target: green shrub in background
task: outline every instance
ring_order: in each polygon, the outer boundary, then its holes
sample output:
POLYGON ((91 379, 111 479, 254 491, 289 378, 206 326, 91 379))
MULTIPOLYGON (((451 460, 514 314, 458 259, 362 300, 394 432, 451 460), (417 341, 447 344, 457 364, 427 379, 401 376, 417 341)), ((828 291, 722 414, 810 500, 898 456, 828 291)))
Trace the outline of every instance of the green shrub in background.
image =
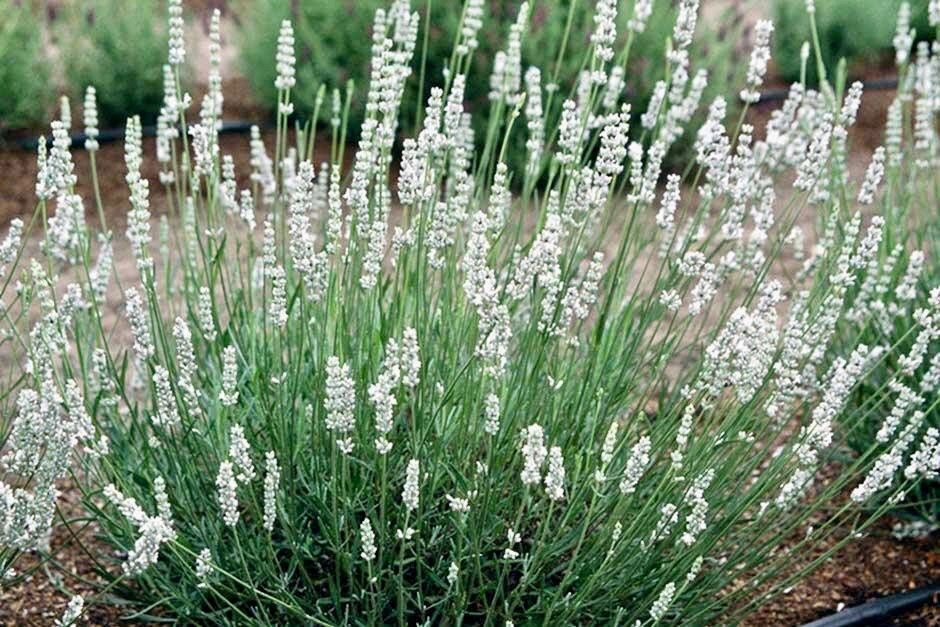
MULTIPOLYGON (((350 79, 355 83, 350 130, 353 134, 362 121, 363 101, 369 73, 371 30, 375 9, 388 6, 387 0, 312 0, 294 4, 279 0, 259 0, 243 3, 239 12, 243 26, 240 43, 242 69, 259 101, 273 111, 276 102, 274 57, 279 23, 286 18, 293 20, 297 45, 297 85, 292 91, 297 116, 304 120, 312 114, 320 86, 342 89, 350 79)), ((523 47, 523 71, 530 66, 541 67, 543 87, 556 75, 562 93, 567 93, 576 82, 593 25, 593 3, 563 1, 533 4, 523 47), (556 66, 569 18, 570 32, 560 66, 556 66)), ((654 83, 665 75, 663 44, 671 33, 676 12, 672 2, 657 1, 645 31, 633 41, 625 95, 636 113, 643 112, 654 83)), ((520 0, 487 0, 477 49, 467 79, 465 107, 481 121, 488 106, 489 79, 495 54, 505 47, 507 28, 518 12, 520 0)), ((431 3, 423 98, 405 97, 402 114, 402 127, 411 131, 419 101, 422 105, 431 86, 443 84, 442 75, 450 57, 463 6, 462 0, 435 0, 431 3)), ((722 29, 700 27, 694 51, 692 73, 701 66, 709 69, 709 84, 702 101, 707 103, 715 94, 724 93, 742 69, 731 63, 734 51, 731 42, 740 41, 737 20, 724 20, 722 29)), ((623 44, 633 1, 622 2, 618 16, 618 30, 623 44)), ((512 140, 521 149, 525 135, 522 123, 512 140)), ((428 3, 421 1, 414 5, 424 24, 428 3)), ((421 76, 416 69, 410 80, 411 95, 416 90, 421 76)), ((425 33, 422 26, 415 58, 419 62, 425 33)), ((329 119, 329 112, 321 109, 320 122, 329 119)), ((477 139, 485 130, 477 124, 477 139)))
POLYGON ((138 114, 145 123, 154 121, 161 106, 163 94, 162 66, 166 56, 166 35, 163 28, 164 4, 153 0, 95 0, 89 3, 78 3, 66 13, 57 33, 65 72, 66 90, 78 104, 87 85, 92 85, 97 89, 99 112, 103 125, 121 126, 130 115, 138 114))
MULTIPOLYGON (((817 3, 816 17, 821 43, 821 55, 827 67, 833 67, 844 57, 849 63, 876 62, 892 50, 898 10, 902 0, 878 0, 861 2, 857 0, 825 0, 817 3)), ((810 24, 805 9, 805 0, 775 0, 775 13, 774 60, 780 77, 787 81, 799 80, 800 75, 800 51, 802 44, 810 39, 810 24)), ((916 29, 918 38, 928 37, 932 32, 927 19, 928 0, 911 0, 912 17, 911 26, 916 29)), ((810 63, 807 69, 809 81, 816 81, 814 64, 810 63)))
POLYGON ((29 126, 45 119, 50 107, 52 94, 49 81, 49 66, 44 53, 39 18, 28 6, 15 1, 5 0, 0 3, 0 89, 0 135, 8 130, 29 126))

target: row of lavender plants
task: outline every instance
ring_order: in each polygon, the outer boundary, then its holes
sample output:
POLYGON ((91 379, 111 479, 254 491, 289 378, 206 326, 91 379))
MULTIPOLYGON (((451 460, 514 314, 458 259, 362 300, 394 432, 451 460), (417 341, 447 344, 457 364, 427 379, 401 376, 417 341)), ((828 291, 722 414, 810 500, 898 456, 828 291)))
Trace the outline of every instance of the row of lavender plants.
MULTIPOLYGON (((4 482, 0 483, 0 557, 7 584, 17 577, 15 560, 23 551, 54 552, 54 529, 81 540, 103 586, 91 602, 121 599, 146 616, 219 624, 655 623, 738 621, 867 529, 893 504, 937 475, 940 458, 936 417, 940 289, 929 287, 935 261, 914 249, 908 220, 937 206, 940 54, 936 44, 913 45, 902 9, 895 43, 902 80, 884 139, 861 178, 848 173, 854 155, 850 136, 864 90, 823 66, 817 37, 804 47, 803 62, 824 78, 817 90, 799 81, 762 130, 745 123, 769 63, 772 23, 757 23, 742 91, 700 103, 709 73, 689 54, 700 13, 697 0, 682 0, 664 52, 667 70, 642 113, 623 104, 632 41, 645 27, 653 2, 598 1, 589 46, 563 41, 558 56, 582 59, 581 81, 567 94, 552 83, 550 70, 521 64, 531 7, 522 2, 513 23, 486 25, 507 32, 505 49, 493 59, 485 137, 475 137, 463 92, 485 17, 482 0, 466 0, 446 72, 432 77, 417 136, 401 138, 399 112, 422 48, 420 13, 403 0, 375 13, 369 93, 355 154, 344 159, 348 105, 334 97, 327 129, 289 127, 296 68, 291 22, 283 22, 277 44, 277 129, 251 134, 249 177, 239 178, 217 135, 222 114, 218 13, 210 25, 209 91, 196 109, 179 76, 185 57, 180 1, 170 1, 165 93, 155 146, 158 180, 142 175, 145 147, 138 118, 127 120, 125 156, 130 208, 122 219, 97 194, 95 91, 88 90, 83 109, 93 197, 78 196, 65 110, 40 148, 36 212, 12 223, 0 249, 3 334, 4 482), (667 156, 700 110, 705 116, 685 167, 666 172, 667 156), (851 433, 878 420, 878 437, 848 455, 851 433), (507 145, 523 136, 527 155, 518 169, 506 166, 507 145), (850 399, 876 372, 887 380, 860 404, 850 399), (903 332, 858 337, 883 316, 903 332), (81 503, 58 500, 62 486, 75 486, 81 503), (732 98, 744 101, 741 117, 727 119, 732 98), (622 10, 630 14, 626 33, 613 27, 622 10), (328 158, 315 163, 313 149, 326 141, 328 158)), ((75 595, 60 623, 80 621, 87 600, 75 595)), ((816 34, 812 1, 806 17, 816 34)))

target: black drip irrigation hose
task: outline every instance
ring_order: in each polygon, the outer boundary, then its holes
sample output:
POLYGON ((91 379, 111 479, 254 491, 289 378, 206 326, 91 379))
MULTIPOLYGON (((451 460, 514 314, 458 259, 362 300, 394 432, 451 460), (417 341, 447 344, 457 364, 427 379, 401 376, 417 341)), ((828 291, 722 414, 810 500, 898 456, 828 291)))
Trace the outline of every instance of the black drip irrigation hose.
MULTIPOLYGON (((262 128, 268 128, 269 124, 236 120, 231 121, 223 121, 218 133, 223 134, 248 133, 253 125, 262 128)), ((97 139, 99 143, 107 143, 123 140, 126 131, 122 128, 114 128, 112 129, 104 129, 99 132, 97 139)), ((19 140, 18 145, 21 149, 29 151, 36 151, 39 141, 39 136, 19 140)), ((82 148, 86 139, 85 132, 77 132, 70 135, 72 149, 82 148)), ((155 136, 158 127, 151 125, 142 127, 142 136, 155 136)))
MULTIPOLYGON (((862 81, 863 87, 865 91, 893 90, 898 87, 899 82, 897 77, 885 78, 862 81)), ((781 101, 785 100, 789 94, 789 88, 782 88, 768 90, 760 93, 758 105, 766 102, 781 101)))
POLYGON ((879 598, 805 624, 801 627, 860 627, 866 625, 872 625, 883 624, 887 619, 928 604, 940 607, 940 584, 934 584, 911 591, 879 598))
MULTIPOLYGON (((269 123, 257 124, 251 122, 237 120, 233 121, 223 122, 219 132, 223 134, 246 133, 255 125, 265 128, 273 126, 269 123)), ((883 78, 863 82, 865 91, 897 89, 898 84, 898 78, 883 78)), ((772 89, 760 93, 758 104, 785 100, 789 93, 789 89, 772 89)), ((107 143, 122 140, 126 132, 122 128, 100 130, 97 139, 99 143, 107 143)), ((39 136, 20 140, 17 144, 22 150, 35 151, 39 142, 39 136)), ((86 137, 84 133, 79 132, 71 134, 71 148, 83 148, 86 137)), ((154 136, 156 132, 156 126, 151 125, 142 127, 143 136, 154 136)))

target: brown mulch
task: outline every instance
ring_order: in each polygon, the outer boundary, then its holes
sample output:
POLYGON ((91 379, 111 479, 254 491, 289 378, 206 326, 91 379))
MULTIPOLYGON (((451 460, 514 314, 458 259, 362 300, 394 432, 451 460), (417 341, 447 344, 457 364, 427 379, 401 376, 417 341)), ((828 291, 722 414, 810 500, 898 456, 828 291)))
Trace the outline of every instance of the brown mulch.
MULTIPOLYGON (((788 547, 797 545, 811 533, 817 533, 815 545, 803 546, 800 554, 793 558, 785 572, 757 589, 756 598, 780 590, 778 585, 806 569, 813 568, 808 576, 760 606, 742 622, 747 627, 770 625, 801 625, 875 599, 940 583, 940 529, 929 528, 918 533, 902 533, 911 529, 911 519, 903 521, 890 514, 870 525, 853 527, 867 519, 864 515, 857 523, 844 518, 827 530, 829 515, 822 509, 813 513, 806 522, 806 527, 794 532, 779 543, 784 556, 788 547)), ((940 625, 940 595, 931 603, 879 624, 906 625, 940 625)), ((833 462, 822 467, 806 498, 815 499, 845 472, 841 463, 833 462)), ((831 511, 836 511, 850 501, 847 488, 831 500, 831 511)))
MULTIPOLYGON (((851 541, 807 578, 756 611, 744 624, 749 626, 782 625, 799 625, 837 612, 840 607, 852 607, 880 597, 912 590, 940 582, 940 533, 936 532, 927 537, 898 539, 891 535, 891 527, 895 520, 889 517, 879 523, 868 536, 851 541)), ((909 625, 940 626, 940 598, 937 603, 923 607, 898 617, 890 624, 909 625)), ((824 553, 827 547, 818 547, 814 552, 793 564, 793 571, 806 566, 816 557, 824 553)))
MULTIPOLYGON (((93 559, 84 546, 95 545, 94 528, 76 524, 71 531, 61 524, 54 528, 50 544, 52 554, 45 564, 34 554, 25 554, 14 564, 19 577, 11 585, 0 582, 0 624, 29 627, 51 625, 61 615, 72 595, 80 594, 87 600, 81 624, 94 625, 112 625, 122 622, 122 617, 128 613, 118 606, 92 603, 101 581, 96 572, 93 559)), ((68 516, 80 511, 80 493, 74 485, 63 485, 59 503, 60 510, 68 516)), ((107 548, 98 544, 93 548, 97 558, 107 553, 107 548)), ((106 567, 118 568, 116 559, 106 567)))

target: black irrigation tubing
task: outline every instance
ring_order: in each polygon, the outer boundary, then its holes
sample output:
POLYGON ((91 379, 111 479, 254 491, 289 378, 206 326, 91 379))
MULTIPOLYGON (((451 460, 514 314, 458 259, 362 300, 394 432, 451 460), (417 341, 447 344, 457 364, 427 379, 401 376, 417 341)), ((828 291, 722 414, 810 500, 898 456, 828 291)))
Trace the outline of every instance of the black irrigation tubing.
MULTIPOLYGON (((863 86, 865 91, 892 90, 897 88, 899 82, 896 76, 891 78, 874 79, 867 81, 862 81, 863 86)), ((760 93, 758 104, 762 104, 766 102, 783 101, 788 97, 789 92, 789 88, 780 88, 765 91, 760 93)))
POLYGON ((859 627, 865 625, 872 625, 883 624, 887 619, 928 604, 940 607, 940 583, 910 591, 876 599, 863 604, 849 608, 835 614, 807 623, 801 627, 859 627))
MULTIPOLYGON (((222 123, 220 133, 247 133, 255 125, 265 128, 273 126, 270 122, 257 124, 246 121, 235 120, 222 123)), ((898 78, 883 78, 863 82, 865 91, 878 90, 888 90, 898 88, 898 78)), ((757 104, 786 100, 790 89, 772 89, 761 93, 757 104)), ((124 138, 125 132, 122 128, 100 130, 97 140, 101 143, 118 141, 124 138)), ((18 143, 19 148, 29 151, 35 151, 39 142, 39 136, 22 139, 18 143)), ((71 135, 71 148, 79 148, 83 146, 86 138, 84 133, 79 132, 71 135)), ((154 136, 156 132, 156 126, 149 125, 142 128, 143 136, 154 136)))
MULTIPOLYGON (((253 125, 263 129, 274 126, 265 122, 260 123, 238 120, 223 121, 219 133, 224 134, 248 133, 253 125)), ((99 143, 108 143, 122 140, 125 135, 125 128, 114 128, 100 130, 97 139, 99 143)), ((39 136, 21 139, 17 144, 22 150, 36 151, 39 141, 39 136)), ((82 148, 87 136, 82 132, 77 132, 70 135, 72 148, 82 148)), ((157 127, 152 125, 142 126, 142 135, 147 136, 155 136, 157 127)))

